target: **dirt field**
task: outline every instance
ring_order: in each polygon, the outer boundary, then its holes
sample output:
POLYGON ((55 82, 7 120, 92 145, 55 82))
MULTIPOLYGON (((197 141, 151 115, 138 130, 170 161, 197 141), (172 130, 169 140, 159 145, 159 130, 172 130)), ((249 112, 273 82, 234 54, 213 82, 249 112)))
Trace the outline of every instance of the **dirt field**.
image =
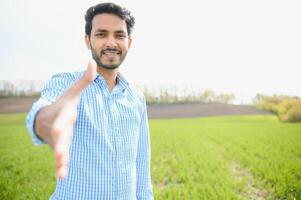
MULTIPOLYGON (((270 114, 270 113, 260 110, 253 106, 241 105, 232 105, 213 103, 208 104, 187 104, 165 105, 148 105, 148 114, 149 118, 179 118, 198 117, 202 117, 224 115, 258 115, 258 114, 262 115, 270 114)), ((28 112, 31 107, 32 103, 37 99, 35 98, 0 98, 0 113, 28 112)))
POLYGON ((30 109, 33 103, 36 99, 37 98, 33 98, 29 97, 27 98, 0 98, 0 113, 9 113, 24 112, 28 112, 30 109))
POLYGON ((255 106, 241 105, 233 105, 213 103, 209 103, 205 104, 188 104, 166 105, 148 105, 148 114, 150 118, 178 118, 201 117, 214 116, 225 115, 266 115, 271 113, 257 109, 255 106))

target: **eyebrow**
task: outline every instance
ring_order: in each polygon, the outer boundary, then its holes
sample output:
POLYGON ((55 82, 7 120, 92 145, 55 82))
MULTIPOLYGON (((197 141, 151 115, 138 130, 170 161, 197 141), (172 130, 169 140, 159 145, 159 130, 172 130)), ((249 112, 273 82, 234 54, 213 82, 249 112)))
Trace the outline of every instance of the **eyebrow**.
MULTIPOLYGON (((98 33, 96 32, 108 32, 108 30, 104 29, 98 29, 94 32, 98 33)), ((121 33, 125 34, 126 32, 122 30, 117 30, 119 31, 115 31, 115 33, 121 33)))
POLYGON ((109 32, 107 30, 103 29, 98 29, 94 32, 109 32))
POLYGON ((125 34, 126 32, 122 30, 118 30, 120 31, 116 31, 116 33, 121 33, 125 34))

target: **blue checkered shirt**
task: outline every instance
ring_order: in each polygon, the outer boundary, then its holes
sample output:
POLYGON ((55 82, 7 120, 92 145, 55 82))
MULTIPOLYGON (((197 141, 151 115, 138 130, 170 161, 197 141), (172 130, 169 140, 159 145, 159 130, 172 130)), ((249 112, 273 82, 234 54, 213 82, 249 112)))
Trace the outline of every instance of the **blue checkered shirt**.
MULTIPOLYGON (((74 129, 73 138, 70 150, 70 157, 68 165, 68 175, 62 180, 57 180, 57 185, 55 190, 50 199, 72 199, 91 200, 95 199, 99 200, 122 199, 132 200, 137 199, 153 199, 153 195, 150 172, 150 140, 145 99, 143 94, 134 89, 119 73, 117 77, 117 83, 111 92, 109 91, 104 78, 98 73, 93 82, 86 88, 82 91, 78 107, 78 114, 74 129)), ((36 134, 34 130, 34 120, 37 113, 40 109, 55 102, 58 97, 73 83, 80 78, 83 72, 77 72, 73 73, 62 73, 53 76, 43 89, 39 100, 33 104, 32 108, 27 116, 27 126, 35 145, 39 145, 45 143, 36 134)))

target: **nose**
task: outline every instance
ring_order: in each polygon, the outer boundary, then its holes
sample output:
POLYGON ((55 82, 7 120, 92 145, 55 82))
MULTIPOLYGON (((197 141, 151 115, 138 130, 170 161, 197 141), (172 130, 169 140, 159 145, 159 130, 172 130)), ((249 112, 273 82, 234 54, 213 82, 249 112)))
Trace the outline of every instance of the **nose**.
POLYGON ((116 40, 115 40, 114 36, 110 35, 112 36, 107 37, 106 44, 104 45, 108 48, 116 48, 117 46, 116 40))

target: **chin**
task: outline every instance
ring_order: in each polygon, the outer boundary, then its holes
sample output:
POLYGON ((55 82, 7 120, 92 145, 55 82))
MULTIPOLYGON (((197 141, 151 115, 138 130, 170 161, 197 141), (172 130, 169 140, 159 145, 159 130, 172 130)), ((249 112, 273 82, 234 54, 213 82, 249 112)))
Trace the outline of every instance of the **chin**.
POLYGON ((99 66, 102 68, 112 70, 117 69, 119 66, 119 64, 103 64, 99 66))

